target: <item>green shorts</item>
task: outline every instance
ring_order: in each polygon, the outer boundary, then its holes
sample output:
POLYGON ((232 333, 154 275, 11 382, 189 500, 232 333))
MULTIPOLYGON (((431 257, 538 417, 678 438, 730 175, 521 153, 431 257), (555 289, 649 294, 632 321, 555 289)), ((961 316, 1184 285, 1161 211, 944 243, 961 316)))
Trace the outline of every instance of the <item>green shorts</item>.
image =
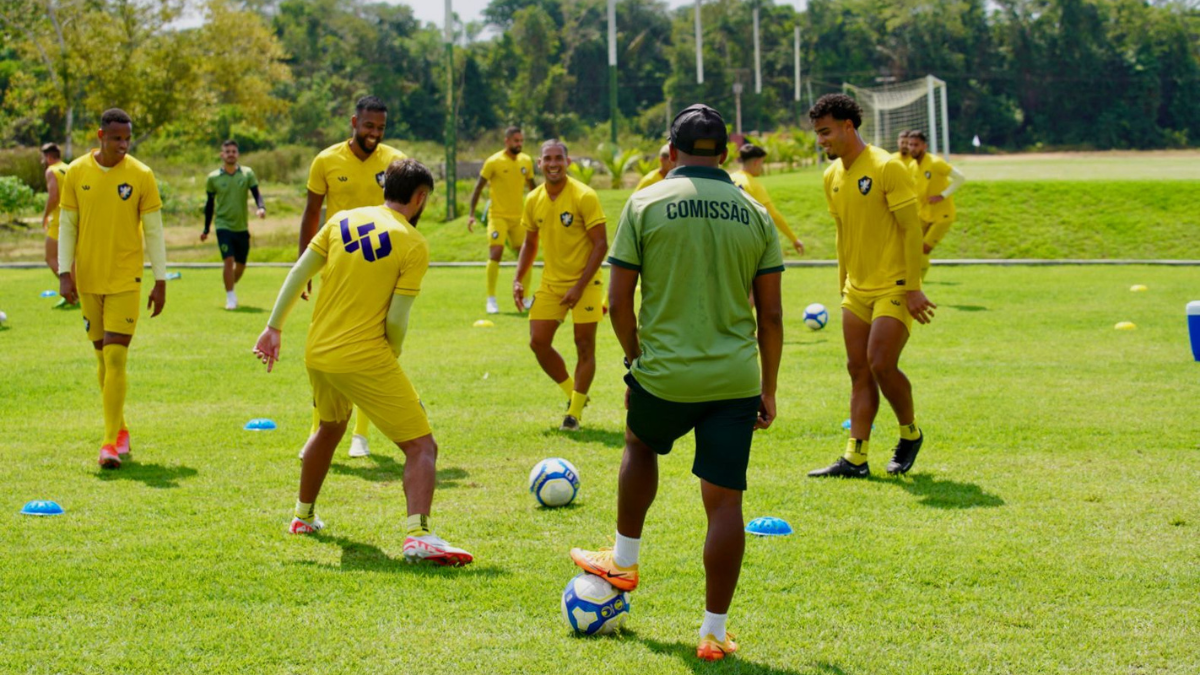
POLYGON ((645 390, 631 374, 625 374, 625 381, 631 390, 627 418, 627 426, 640 440, 659 455, 669 454, 675 441, 694 429, 696 450, 692 470, 694 475, 717 486, 740 491, 746 490, 746 475, 751 445, 761 399, 757 396, 747 398, 688 403, 672 402, 657 397, 645 390))

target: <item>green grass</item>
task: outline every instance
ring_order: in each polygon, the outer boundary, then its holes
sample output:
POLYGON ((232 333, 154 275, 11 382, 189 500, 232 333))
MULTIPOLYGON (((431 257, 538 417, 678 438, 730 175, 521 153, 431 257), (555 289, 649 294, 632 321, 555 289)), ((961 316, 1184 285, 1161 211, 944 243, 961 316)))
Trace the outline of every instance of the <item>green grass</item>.
MULTIPOLYGON (((1183 306, 1198 296, 1190 268, 1059 268, 933 268, 927 293, 940 307, 934 325, 918 329, 903 359, 929 440, 909 478, 817 482, 803 474, 836 458, 844 441, 848 388, 838 315, 824 332, 800 326, 800 309, 813 300, 837 307, 832 269, 791 269, 785 275, 786 333, 777 425, 756 438, 745 514, 786 517, 797 531, 785 539, 751 540, 730 620, 744 651, 730 663, 706 667, 690 656, 703 606, 702 511, 687 438, 662 463, 661 488, 644 536, 641 588, 633 594, 632 632, 618 639, 572 639, 558 617, 558 595, 574 570, 565 552, 573 545, 602 546, 613 531, 623 423, 618 345, 603 325, 594 398, 579 436, 560 435, 561 393, 536 367, 523 318, 508 311, 489 330, 470 327, 482 314, 482 270, 431 270, 413 317, 403 363, 425 400, 441 450, 433 521, 444 536, 476 553, 478 564, 462 570, 413 569, 399 560, 404 516, 400 454, 374 432, 372 458, 352 461, 340 450, 318 506, 328 533, 313 539, 285 535, 300 470, 295 455, 311 420, 301 351, 311 304, 300 304, 284 333, 284 359, 270 376, 249 353, 285 272, 252 268, 238 291, 245 308, 226 313, 217 270, 189 270, 170 284, 165 314, 143 320, 131 351, 128 409, 136 461, 110 473, 94 465, 102 425, 92 357, 76 313, 50 311, 39 293, 51 279, 44 271, 0 270, 6 325, 1 331, 0 444, 6 487, 0 518, 1 673, 297 673, 424 672, 543 673, 959 674, 968 673, 1192 674, 1200 670, 1200 526, 1199 380, 1186 343, 1183 306), (530 466, 546 456, 564 456, 579 466, 584 487, 577 506, 560 510, 537 509, 524 488, 530 466), (67 509, 64 517, 39 519, 17 515, 22 503, 35 498, 56 499, 67 509), (242 432, 251 417, 273 417, 278 432, 242 432), (1137 331, 1113 331, 1119 320, 1135 321, 1137 331)), ((897 433, 885 404, 877 423, 873 464, 879 473, 897 433)))

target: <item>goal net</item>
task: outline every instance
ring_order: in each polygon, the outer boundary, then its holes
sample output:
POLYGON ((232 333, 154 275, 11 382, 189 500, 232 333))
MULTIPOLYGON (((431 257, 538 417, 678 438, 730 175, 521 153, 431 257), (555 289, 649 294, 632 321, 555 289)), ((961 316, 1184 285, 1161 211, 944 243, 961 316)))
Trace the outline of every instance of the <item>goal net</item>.
POLYGON ((843 91, 857 99, 864 112, 860 133, 866 142, 891 151, 897 150, 897 137, 900 132, 910 130, 920 130, 926 133, 929 139, 929 150, 935 154, 949 155, 949 137, 946 90, 946 83, 931 75, 921 79, 873 87, 862 87, 847 83, 843 83, 843 91))

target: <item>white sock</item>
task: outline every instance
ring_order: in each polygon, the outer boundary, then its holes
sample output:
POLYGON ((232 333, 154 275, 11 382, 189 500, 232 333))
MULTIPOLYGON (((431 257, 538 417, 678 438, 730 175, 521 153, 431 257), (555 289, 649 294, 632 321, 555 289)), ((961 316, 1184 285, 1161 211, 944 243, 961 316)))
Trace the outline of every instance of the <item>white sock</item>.
POLYGON ((626 537, 617 532, 614 550, 614 562, 619 566, 623 568, 628 568, 638 563, 640 548, 640 539, 634 538, 626 537))
POLYGON ((227 291, 226 296, 227 294, 227 302, 236 302, 236 295, 235 291, 227 291))
POLYGON ((724 642, 726 638, 726 624, 727 614, 716 614, 706 611, 702 625, 699 632, 701 640, 711 634, 718 642, 724 642))

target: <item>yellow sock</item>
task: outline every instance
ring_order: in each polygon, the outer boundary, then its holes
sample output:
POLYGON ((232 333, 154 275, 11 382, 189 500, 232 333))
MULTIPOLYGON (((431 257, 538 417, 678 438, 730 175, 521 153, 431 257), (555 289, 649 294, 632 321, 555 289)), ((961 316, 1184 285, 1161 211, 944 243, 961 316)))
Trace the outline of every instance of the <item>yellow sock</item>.
POLYGON ((407 527, 406 535, 417 537, 431 534, 432 532, 429 522, 429 516, 426 514, 410 514, 407 519, 406 527, 407 527))
POLYGON ((368 436, 370 427, 370 419, 360 408, 355 407, 356 418, 354 430, 353 434, 364 436, 364 437, 368 436))
POLYGON ((127 382, 126 373, 127 347, 123 345, 110 344, 104 346, 103 351, 105 370, 105 378, 102 395, 105 423, 104 445, 115 444, 116 438, 122 427, 123 417, 123 407, 125 402, 127 382))
POLYGON ((98 361, 98 378, 101 391, 103 393, 106 371, 104 359, 104 353, 102 349, 100 350, 94 350, 98 361))
POLYGON ((532 265, 527 271, 521 281, 527 293, 527 297, 533 298, 532 275, 533 269, 532 265))
MULTIPOLYGON (((486 275, 487 279, 487 293, 488 297, 495 297, 500 269, 500 262, 488 259, 486 275)), ((528 286, 526 288, 528 292, 528 286)))
POLYGON ((558 385, 569 399, 572 398, 574 391, 574 381, 572 377, 568 376, 568 378, 562 382, 559 382, 558 385))
POLYGON ((584 407, 588 400, 587 394, 574 391, 571 394, 570 405, 567 414, 580 421, 584 407))
POLYGON ((307 521, 311 521, 315 515, 314 504, 297 501, 294 513, 294 517, 307 521))
POLYGON ((904 440, 914 441, 921 437, 921 432, 914 419, 913 423, 900 425, 900 438, 904 440))
POLYGON ((850 438, 848 441, 846 450, 843 456, 849 462, 857 466, 866 463, 868 459, 868 447, 869 441, 850 438))
POLYGON ((312 418, 312 426, 310 432, 310 436, 318 431, 320 421, 319 414, 314 404, 312 418))

